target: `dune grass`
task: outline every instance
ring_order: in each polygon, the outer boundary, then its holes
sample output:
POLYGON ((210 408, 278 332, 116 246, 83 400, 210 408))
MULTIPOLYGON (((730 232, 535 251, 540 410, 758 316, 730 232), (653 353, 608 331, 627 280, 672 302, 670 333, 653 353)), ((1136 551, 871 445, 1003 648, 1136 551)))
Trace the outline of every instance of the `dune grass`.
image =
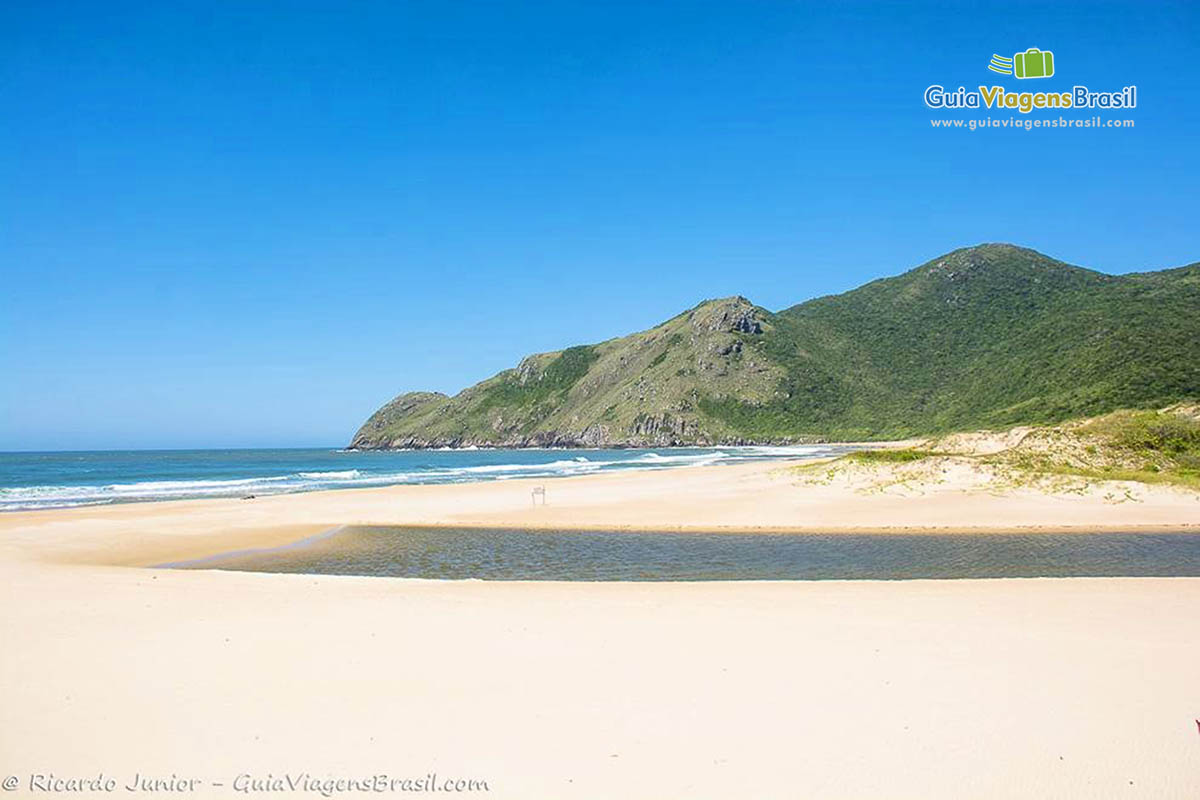
POLYGON ((875 464, 892 464, 913 462, 921 460, 931 456, 940 455, 931 451, 911 448, 903 449, 877 449, 856 451, 847 455, 846 459, 860 463, 875 464))
POLYGON ((1157 411, 1119 411, 1064 429, 1066 439, 1061 445, 1038 452, 1017 451, 1002 455, 1007 463, 1029 472, 1069 475, 1101 480, 1116 480, 1175 485, 1200 489, 1200 419, 1188 408, 1157 411))
POLYGON ((1000 451, 976 455, 940 449, 945 442, 933 441, 919 448, 861 450, 796 473, 812 475, 820 471, 828 480, 841 473, 843 467, 854 465, 879 470, 879 478, 885 482, 934 480, 934 474, 915 463, 934 458, 972 464, 990 472, 998 487, 1010 488, 1055 485, 1060 490, 1080 490, 1092 482, 1119 481, 1170 485, 1200 491, 1200 408, 1183 405, 1157 411, 1123 410, 1098 417, 1032 429, 1013 446, 1000 451), (1059 479, 1067 479, 1072 488, 1064 489, 1059 479))

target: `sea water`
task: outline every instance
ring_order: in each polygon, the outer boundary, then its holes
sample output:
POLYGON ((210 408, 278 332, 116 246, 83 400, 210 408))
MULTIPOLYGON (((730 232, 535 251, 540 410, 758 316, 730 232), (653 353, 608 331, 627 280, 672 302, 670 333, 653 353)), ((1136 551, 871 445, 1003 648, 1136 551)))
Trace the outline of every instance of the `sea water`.
POLYGON ((475 450, 359 452, 333 449, 277 449, 0 453, 0 511, 28 510, 126 502, 214 497, 243 497, 306 491, 406 484, 431 484, 565 476, 634 469, 664 469, 689 465, 730 464, 754 460, 817 458, 846 452, 849 448, 834 446, 552 450, 479 449, 475 450))

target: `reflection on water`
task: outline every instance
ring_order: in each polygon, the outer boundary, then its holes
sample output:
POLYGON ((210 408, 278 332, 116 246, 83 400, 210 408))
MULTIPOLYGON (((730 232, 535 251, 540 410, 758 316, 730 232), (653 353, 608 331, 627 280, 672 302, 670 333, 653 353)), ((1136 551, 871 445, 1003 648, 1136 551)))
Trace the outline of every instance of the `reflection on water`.
POLYGON ((641 581, 966 578, 1082 576, 1200 576, 1200 534, 1046 534, 1028 535, 984 534, 909 535, 883 534, 734 534, 574 532, 387 527, 349 527, 292 547, 226 556, 177 566, 251 571, 448 579, 599 581, 641 581))

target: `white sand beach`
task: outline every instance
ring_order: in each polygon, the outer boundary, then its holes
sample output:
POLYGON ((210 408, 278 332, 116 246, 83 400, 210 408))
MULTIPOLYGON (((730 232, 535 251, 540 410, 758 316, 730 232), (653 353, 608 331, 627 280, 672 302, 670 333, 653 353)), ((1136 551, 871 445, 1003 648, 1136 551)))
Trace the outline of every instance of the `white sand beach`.
POLYGON ((549 504, 532 508, 527 481, 337 491, 236 500, 196 500, 0 515, 0 582, 2 586, 0 771, 26 782, 31 774, 195 779, 189 797, 231 797, 239 777, 308 773, 316 781, 377 775, 486 780, 491 798, 821 797, 1196 797, 1200 791, 1199 578, 626 584, 458 582, 148 569, 145 565, 291 541, 342 523, 425 524, 676 530, 1120 530, 1198 530, 1200 504, 1194 494, 1161 487, 1140 488, 1136 501, 1114 502, 1105 492, 1054 495, 1025 490, 996 495, 953 479, 924 494, 805 484, 778 464, 749 464, 544 480, 549 504))

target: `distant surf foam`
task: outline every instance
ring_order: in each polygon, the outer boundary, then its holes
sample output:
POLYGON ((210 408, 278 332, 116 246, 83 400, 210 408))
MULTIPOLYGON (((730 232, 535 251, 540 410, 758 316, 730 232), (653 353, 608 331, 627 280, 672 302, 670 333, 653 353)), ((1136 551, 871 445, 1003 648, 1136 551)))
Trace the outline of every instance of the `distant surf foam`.
POLYGON ((799 446, 621 450, 586 450, 569 456, 562 450, 510 450, 488 449, 445 451, 355 452, 332 450, 191 451, 0 454, 0 512, 118 503, 222 497, 237 497, 404 484, 426 484, 558 477, 621 470, 648 470, 775 459, 817 458, 839 450, 833 446, 799 446))

